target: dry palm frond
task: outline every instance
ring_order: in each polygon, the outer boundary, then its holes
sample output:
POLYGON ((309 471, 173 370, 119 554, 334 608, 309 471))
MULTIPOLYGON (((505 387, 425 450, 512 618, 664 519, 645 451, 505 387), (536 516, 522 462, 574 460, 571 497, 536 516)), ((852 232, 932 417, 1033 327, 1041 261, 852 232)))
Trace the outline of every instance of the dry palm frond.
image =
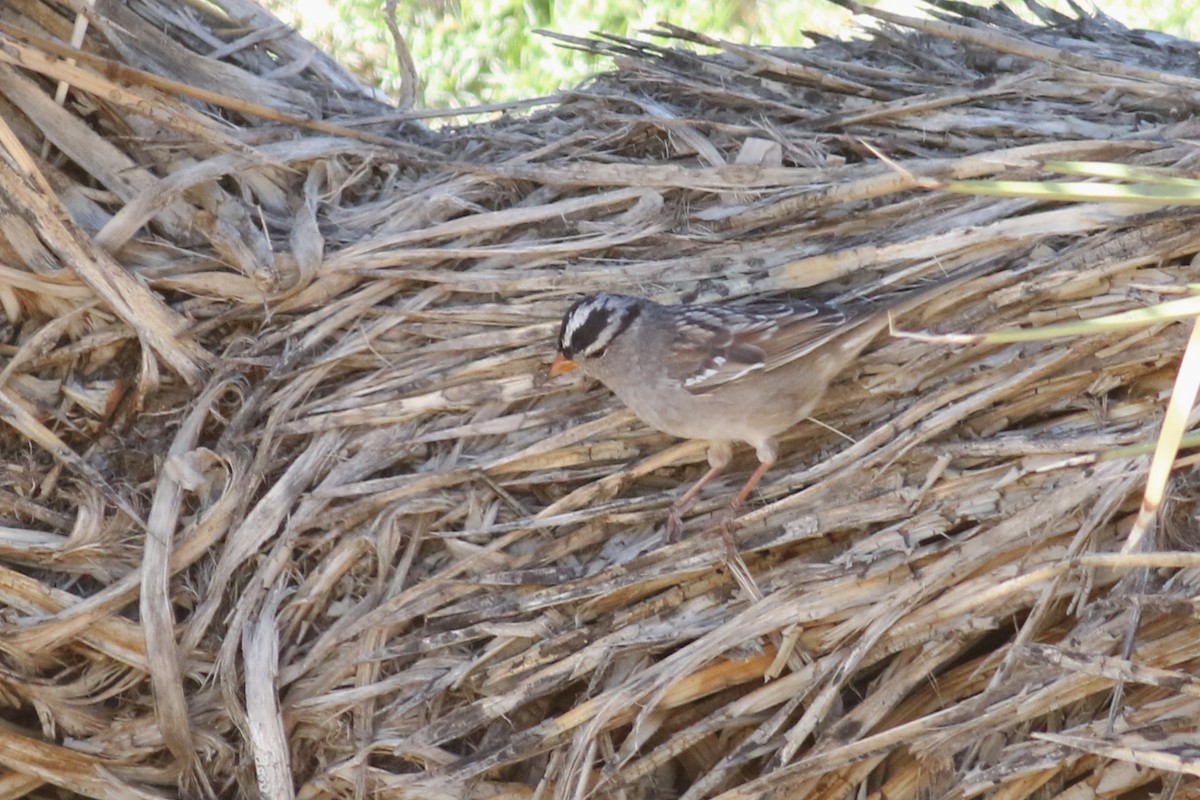
POLYGON ((1007 10, 942 2, 925 22, 887 14, 872 32, 807 48, 753 48, 666 27, 643 39, 563 40, 611 55, 616 70, 539 111, 436 132, 386 107, 299 37, 244 0, 102 3, 79 24, 64 4, 27 0, 0 10, 0 632, 0 793, 15 798, 49 783, 82 796, 722 797, 1047 797, 1080 782, 1115 795, 1176 790, 1200 774, 1194 721, 1200 712, 1196 476, 1189 460, 1178 461, 1151 548, 1118 557, 1143 490, 1151 448, 1187 336, 1177 322, 1035 341, 964 346, 884 335, 784 443, 784 459, 734 528, 742 562, 728 570, 721 538, 705 531, 755 461, 748 451, 705 496, 679 545, 659 544, 668 503, 705 465, 701 443, 677 443, 642 426, 601 387, 543 379, 560 313, 581 292, 603 289, 706 302, 815 292, 863 303, 972 268, 981 273, 895 321, 905 331, 969 333, 1070 322, 1146 307, 1194 284, 1200 210, 951 194, 922 187, 965 179, 1034 180, 1048 161, 1106 161, 1194 176, 1200 67, 1195 44, 1128 30, 1103 15, 1021 21, 1007 10))

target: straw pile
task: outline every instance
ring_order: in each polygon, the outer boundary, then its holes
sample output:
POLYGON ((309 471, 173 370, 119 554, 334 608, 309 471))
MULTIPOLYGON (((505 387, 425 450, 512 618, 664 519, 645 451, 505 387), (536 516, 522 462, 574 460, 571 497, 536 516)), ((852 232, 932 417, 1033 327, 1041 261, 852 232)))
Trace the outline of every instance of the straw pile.
POLYGON ((733 528, 741 558, 731 560, 711 527, 755 462, 745 449, 690 517, 684 542, 660 544, 667 504, 705 468, 703 443, 681 443, 641 426, 601 386, 543 379, 560 313, 582 291, 605 289, 702 302, 818 292, 863 302, 982 264, 982 274, 900 320, 907 330, 979 331, 1084 318, 1152 304, 1194 282, 1200 211, 958 196, 914 187, 915 178, 1040 177, 1045 160, 1072 158, 1195 171, 1200 64, 1195 44, 1125 29, 1102 15, 1023 22, 1006 10, 942 3, 937 22, 890 17, 862 38, 787 49, 740 47, 670 28, 638 40, 570 41, 611 55, 615 72, 539 107, 475 126, 437 131, 376 101, 334 63, 247 1, 103 3, 24 1, 0 9, 0 417, 0 796, 173 797, 635 798, 1184 796, 1199 770, 1200 661, 1195 471, 1180 464, 1151 556, 1116 557, 1139 504, 1147 457, 1091 457, 1154 440, 1187 333, 1178 323, 1018 345, 953 346, 884 335, 783 445, 785 456, 733 528))

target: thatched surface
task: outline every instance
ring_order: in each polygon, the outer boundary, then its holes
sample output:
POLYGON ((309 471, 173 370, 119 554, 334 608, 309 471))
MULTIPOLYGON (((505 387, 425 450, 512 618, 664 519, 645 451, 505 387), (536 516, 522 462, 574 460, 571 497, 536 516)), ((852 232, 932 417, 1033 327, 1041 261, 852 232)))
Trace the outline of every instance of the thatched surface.
POLYGON ((783 460, 736 526, 740 563, 708 528, 754 462, 746 451, 693 514, 683 543, 659 544, 667 504, 704 466, 702 443, 679 443, 639 425, 601 386, 542 379, 560 312, 582 290, 608 289, 703 301, 774 296, 814 286, 854 301, 986 263, 992 269, 902 320, 906 329, 977 331, 1082 318, 1148 305, 1194 281, 1200 211, 970 197, 914 189, 913 178, 1038 177, 1044 160, 1071 158, 1196 170, 1200 66, 1195 44, 1129 31, 1104 18, 1047 18, 1035 27, 1004 11, 943 4, 941 22, 894 21, 864 39, 773 50, 714 44, 679 30, 657 39, 577 43, 611 52, 617 72, 542 108, 474 127, 433 131, 388 110, 327 59, 243 0, 200 4, 99 2, 87 26, 58 4, 27 0, 0 8, 0 515, 0 797, 51 796, 47 783, 86 797, 724 797, 1051 797, 1072 785, 1097 797, 1186 789, 1200 772, 1200 623, 1197 619, 1196 494, 1190 466, 1179 469, 1153 560, 1080 558, 1120 551, 1139 503, 1146 457, 1091 458, 1154 439, 1186 335, 1179 324, 1011 346, 952 347, 884 336, 832 391, 817 416, 786 437, 783 460))

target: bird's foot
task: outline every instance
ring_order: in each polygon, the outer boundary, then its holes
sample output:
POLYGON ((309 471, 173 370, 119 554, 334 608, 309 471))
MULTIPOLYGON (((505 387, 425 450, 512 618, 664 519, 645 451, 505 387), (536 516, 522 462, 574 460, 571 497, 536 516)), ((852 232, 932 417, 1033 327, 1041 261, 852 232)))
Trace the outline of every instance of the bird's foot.
POLYGON ((736 522, 738 518, 738 508, 734 506, 721 513, 720 519, 714 524, 726 547, 726 561, 732 561, 740 558, 735 535, 737 528, 736 522))
POLYGON ((672 544, 678 542, 681 537, 683 529, 683 519, 682 517, 684 509, 680 508, 676 505, 672 505, 668 512, 663 540, 664 544, 672 544))
POLYGON ((720 519, 711 526, 708 530, 716 529, 725 545, 725 554, 723 560, 737 583, 749 597, 756 601, 761 600, 764 595, 738 550, 735 534, 738 528, 737 522, 739 506, 734 504, 720 515, 720 519))

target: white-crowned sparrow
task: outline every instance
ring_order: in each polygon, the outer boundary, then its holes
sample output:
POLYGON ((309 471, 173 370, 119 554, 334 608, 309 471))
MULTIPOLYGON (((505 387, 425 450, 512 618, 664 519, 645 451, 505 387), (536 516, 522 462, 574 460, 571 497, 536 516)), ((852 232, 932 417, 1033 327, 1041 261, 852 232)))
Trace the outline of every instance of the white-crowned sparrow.
POLYGON ((732 443, 739 440, 754 446, 760 464, 731 503, 735 509, 743 503, 779 456, 777 436, 809 416, 830 383, 888 323, 888 308, 877 308, 855 314, 824 304, 808 302, 765 302, 741 306, 661 305, 639 297, 601 293, 580 298, 565 312, 558 339, 558 353, 549 371, 553 377, 576 368, 603 383, 646 423, 659 430, 683 438, 708 440, 709 470, 673 504, 667 526, 667 540, 677 536, 682 513, 695 501, 703 487, 725 469, 732 457, 732 443))

